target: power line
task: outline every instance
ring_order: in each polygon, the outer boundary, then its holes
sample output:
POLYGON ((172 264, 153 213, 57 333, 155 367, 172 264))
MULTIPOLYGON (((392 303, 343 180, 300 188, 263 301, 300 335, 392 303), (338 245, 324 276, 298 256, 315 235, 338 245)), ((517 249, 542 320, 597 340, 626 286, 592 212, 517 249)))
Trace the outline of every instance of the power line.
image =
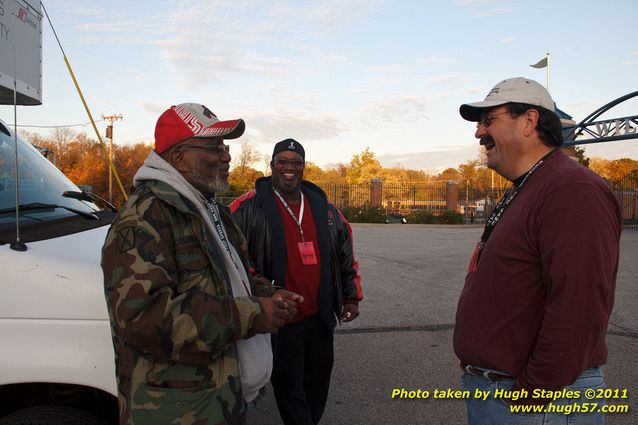
MULTIPOLYGON (((35 125, 17 125, 17 127, 28 128, 63 128, 70 127, 85 126, 91 124, 91 122, 87 122, 85 123, 78 124, 62 125, 51 126, 35 125)), ((106 121, 104 120, 106 119, 99 119, 101 120, 96 120, 96 122, 106 121)))

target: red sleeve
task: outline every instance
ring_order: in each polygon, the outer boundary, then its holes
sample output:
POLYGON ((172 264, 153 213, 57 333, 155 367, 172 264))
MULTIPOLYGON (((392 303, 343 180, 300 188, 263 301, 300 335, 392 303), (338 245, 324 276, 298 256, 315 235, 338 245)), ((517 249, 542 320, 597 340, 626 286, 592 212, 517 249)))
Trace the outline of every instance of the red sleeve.
POLYGON ((239 208, 242 202, 255 196, 256 194, 256 190, 252 190, 238 197, 229 204, 229 208, 232 215, 238 208, 239 208))

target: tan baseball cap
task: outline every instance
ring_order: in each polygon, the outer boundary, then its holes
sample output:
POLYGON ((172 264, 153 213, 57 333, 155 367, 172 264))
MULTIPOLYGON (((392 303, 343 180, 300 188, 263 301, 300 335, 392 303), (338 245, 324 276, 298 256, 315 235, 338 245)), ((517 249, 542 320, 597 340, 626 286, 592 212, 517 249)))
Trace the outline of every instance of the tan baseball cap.
POLYGON ((465 120, 476 122, 480 119, 481 115, 485 109, 494 107, 509 103, 523 103, 542 107, 550 111, 555 112, 555 103, 552 99, 548 91, 542 85, 535 81, 524 77, 517 77, 504 80, 495 85, 482 102, 470 103, 461 105, 460 110, 461 115, 465 120))

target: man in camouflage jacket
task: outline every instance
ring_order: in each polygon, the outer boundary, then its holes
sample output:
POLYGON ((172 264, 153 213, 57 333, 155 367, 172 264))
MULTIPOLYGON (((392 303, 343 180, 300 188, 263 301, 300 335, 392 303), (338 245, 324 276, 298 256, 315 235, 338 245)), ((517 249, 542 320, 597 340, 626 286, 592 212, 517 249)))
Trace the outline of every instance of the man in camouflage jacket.
POLYGON ((182 104, 165 111, 157 122, 155 133, 155 147, 135 177, 136 190, 121 209, 107 236, 102 254, 105 290, 114 343, 120 408, 120 424, 245 424, 246 401, 252 400, 270 377, 271 359, 268 333, 274 333, 293 314, 299 297, 289 292, 277 291, 263 284, 257 285, 247 277, 247 244, 226 208, 219 206, 212 199, 214 192, 226 189, 230 156, 222 138, 239 138, 245 126, 242 120, 220 121, 204 105, 182 104), (240 350, 242 343, 259 347, 240 350), (256 369, 252 382, 246 376, 256 369))

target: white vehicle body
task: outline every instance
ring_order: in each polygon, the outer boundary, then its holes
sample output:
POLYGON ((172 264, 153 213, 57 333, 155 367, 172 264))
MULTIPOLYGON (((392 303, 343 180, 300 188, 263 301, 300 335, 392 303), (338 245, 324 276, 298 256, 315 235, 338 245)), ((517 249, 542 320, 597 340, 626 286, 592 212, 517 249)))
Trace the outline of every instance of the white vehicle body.
POLYGON ((92 386, 116 395, 113 350, 100 269, 100 248, 106 234, 107 226, 44 241, 29 243, 27 252, 12 251, 7 245, 0 246, 0 261, 2 297, 0 297, 0 336, 3 348, 0 352, 0 385, 27 382, 57 382, 92 386))
POLYGON ((0 254, 0 395, 0 423, 11 414, 15 424, 15 416, 25 412, 28 421, 34 411, 42 415, 42 408, 54 415, 62 415, 56 423, 73 423, 65 416, 69 411, 90 414, 92 420, 81 420, 74 423, 117 423, 117 392, 114 368, 114 355, 100 264, 101 250, 113 213, 108 218, 91 202, 70 196, 67 190, 79 197, 83 193, 26 141, 19 139, 19 182, 20 206, 21 239, 26 243, 26 252, 12 249, 11 237, 15 234, 15 212, 8 211, 12 206, 15 211, 15 178, 2 172, 2 165, 6 171, 7 157, 14 136, 5 124, 0 120, 0 254))

